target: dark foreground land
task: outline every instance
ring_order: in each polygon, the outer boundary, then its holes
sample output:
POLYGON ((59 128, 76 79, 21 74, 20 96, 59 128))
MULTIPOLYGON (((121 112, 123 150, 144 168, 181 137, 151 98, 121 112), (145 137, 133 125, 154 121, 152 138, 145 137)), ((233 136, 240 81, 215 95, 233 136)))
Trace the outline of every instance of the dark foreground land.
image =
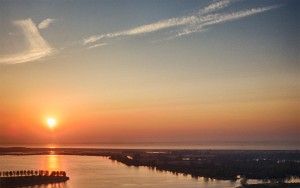
POLYGON ((194 177, 198 177, 198 176, 217 179, 230 180, 235 180, 239 177, 243 177, 249 179, 285 179, 294 176, 300 176, 300 153, 295 151, 216 151, 202 150, 198 151, 176 150, 177 151, 154 152, 132 151, 124 152, 120 154, 112 154, 110 159, 118 161, 131 166, 146 166, 158 169, 159 170, 167 170, 176 173, 190 174, 194 177))
POLYGON ((262 150, 160 150, 148 149, 143 150, 139 149, 101 149, 57 148, 0 148, 0 155, 37 155, 46 154, 69 155, 107 156, 112 160, 120 162, 129 166, 146 166, 157 170, 168 171, 175 173, 179 173, 188 174, 196 178, 199 177, 211 178, 223 180, 230 180, 234 181, 238 179, 245 179, 272 180, 273 184, 247 185, 245 184, 244 188, 273 187, 300 187, 300 184, 283 183, 287 180, 300 177, 300 150, 294 150, 290 151, 262 150))
POLYGON ((266 184, 255 184, 240 186, 236 188, 298 188, 300 187, 300 183, 278 183, 274 184, 268 183, 264 183, 266 184))
POLYGON ((39 185, 43 184, 56 183, 60 183, 69 180, 69 177, 59 176, 20 176, 18 177, 0 177, 0 187, 3 188, 10 188, 28 186, 39 185))

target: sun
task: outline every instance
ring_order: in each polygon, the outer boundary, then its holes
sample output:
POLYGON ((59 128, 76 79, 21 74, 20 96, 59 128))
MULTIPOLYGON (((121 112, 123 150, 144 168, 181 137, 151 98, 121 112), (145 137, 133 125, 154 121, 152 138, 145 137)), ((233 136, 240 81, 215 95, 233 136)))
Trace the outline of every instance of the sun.
POLYGON ((47 118, 47 124, 48 128, 52 129, 56 127, 57 123, 57 120, 56 119, 51 117, 52 118, 47 118))

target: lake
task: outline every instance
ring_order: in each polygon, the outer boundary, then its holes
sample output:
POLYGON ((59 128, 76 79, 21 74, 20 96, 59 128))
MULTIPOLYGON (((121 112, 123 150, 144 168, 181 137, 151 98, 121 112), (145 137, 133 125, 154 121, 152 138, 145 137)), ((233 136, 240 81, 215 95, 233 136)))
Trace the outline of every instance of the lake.
POLYGON ((189 176, 185 176, 181 174, 177 175, 167 172, 163 172, 150 169, 146 167, 129 167, 120 163, 112 161, 105 157, 87 156, 59 155, 37 155, 15 156, 0 156, 0 171, 13 170, 31 170, 40 169, 52 171, 53 170, 65 170, 70 178, 70 180, 64 183, 40 186, 32 186, 36 188, 94 188, 102 187, 103 188, 115 188, 124 187, 128 188, 133 187, 159 188, 163 187, 182 188, 192 188, 196 187, 211 188, 232 188, 237 186, 238 182, 223 181, 201 178, 196 179, 189 176))
POLYGON ((300 142, 211 142, 189 143, 172 143, 158 142, 156 143, 99 143, 77 144, 17 144, 19 145, 13 144, 0 144, 0 147, 17 147, 40 148, 88 148, 109 149, 192 149, 201 150, 205 149, 218 150, 300 150, 300 142))

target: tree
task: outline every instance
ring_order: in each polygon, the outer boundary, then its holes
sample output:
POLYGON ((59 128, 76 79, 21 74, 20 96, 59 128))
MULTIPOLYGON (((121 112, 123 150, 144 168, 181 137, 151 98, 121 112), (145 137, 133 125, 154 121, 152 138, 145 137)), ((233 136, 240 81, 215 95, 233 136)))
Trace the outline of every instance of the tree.
POLYGON ((39 176, 43 176, 44 172, 43 170, 39 170, 39 176))
POLYGON ((54 176, 54 172, 53 170, 50 174, 50 176, 54 176))

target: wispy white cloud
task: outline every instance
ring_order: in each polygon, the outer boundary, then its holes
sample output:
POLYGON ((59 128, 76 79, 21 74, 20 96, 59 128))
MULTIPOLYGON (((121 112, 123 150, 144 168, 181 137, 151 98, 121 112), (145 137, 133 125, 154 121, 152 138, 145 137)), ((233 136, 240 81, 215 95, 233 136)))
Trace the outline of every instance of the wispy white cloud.
POLYGON ((14 21, 13 24, 21 29, 23 35, 25 40, 28 45, 26 49, 22 52, 10 55, 0 56, 0 63, 12 64, 29 62, 32 61, 40 59, 53 53, 54 51, 47 42, 40 34, 38 29, 31 19, 29 17, 29 19, 14 21))
POLYGON ((196 20, 196 17, 192 16, 189 17, 175 18, 164 20, 158 22, 140 26, 127 30, 118 32, 91 36, 85 39, 84 39, 83 43, 86 44, 92 43, 104 38, 112 38, 122 36, 126 36, 143 34, 153 32, 160 30, 177 26, 189 24, 190 23, 194 21, 192 20, 196 20))
POLYGON ((89 45, 99 40, 104 39, 126 36, 132 36, 150 33, 163 30, 170 29, 174 29, 176 32, 176 34, 167 38, 170 39, 193 33, 202 31, 207 30, 207 27, 218 24, 243 18, 249 16, 264 12, 278 7, 279 6, 262 7, 243 10, 235 12, 227 13, 218 13, 218 11, 227 7, 237 0, 221 0, 219 1, 215 1, 207 6, 203 8, 199 9, 199 11, 190 15, 161 20, 157 22, 152 23, 117 32, 110 33, 97 35, 93 35, 84 39, 83 42, 84 45, 89 45))
POLYGON ((204 8, 199 10, 200 15, 201 14, 205 14, 217 11, 218 10, 222 9, 230 5, 233 1, 234 0, 220 0, 222 1, 217 1, 213 3, 210 4, 204 8))
POLYGON ((55 19, 49 18, 48 18, 44 20, 38 24, 38 28, 41 29, 45 29, 49 27, 49 25, 55 22, 55 19))
POLYGON ((108 45, 107 43, 98 43, 100 44, 96 44, 88 47, 88 49, 91 49, 100 47, 108 45))
POLYGON ((176 18, 172 18, 163 20, 149 24, 144 25, 133 28, 128 30, 112 33, 98 35, 94 35, 84 39, 83 43, 86 44, 92 43, 104 38, 112 38, 122 36, 128 36, 135 35, 144 34, 157 31, 174 27, 182 26, 191 24, 195 24, 203 19, 207 19, 209 17, 201 18, 200 15, 218 10, 223 8, 227 6, 231 3, 231 0, 223 0, 211 4, 204 8, 200 10, 198 14, 187 16, 176 18))
POLYGON ((235 19, 240 19, 249 16, 264 12, 278 7, 279 6, 268 6, 270 7, 254 8, 251 9, 235 12, 227 14, 218 14, 212 15, 215 17, 209 21, 200 23, 201 24, 195 25, 190 25, 190 26, 185 28, 181 31, 179 32, 173 37, 172 38, 180 37, 184 35, 187 35, 192 33, 204 31, 206 27, 222 23, 237 20, 235 19))

